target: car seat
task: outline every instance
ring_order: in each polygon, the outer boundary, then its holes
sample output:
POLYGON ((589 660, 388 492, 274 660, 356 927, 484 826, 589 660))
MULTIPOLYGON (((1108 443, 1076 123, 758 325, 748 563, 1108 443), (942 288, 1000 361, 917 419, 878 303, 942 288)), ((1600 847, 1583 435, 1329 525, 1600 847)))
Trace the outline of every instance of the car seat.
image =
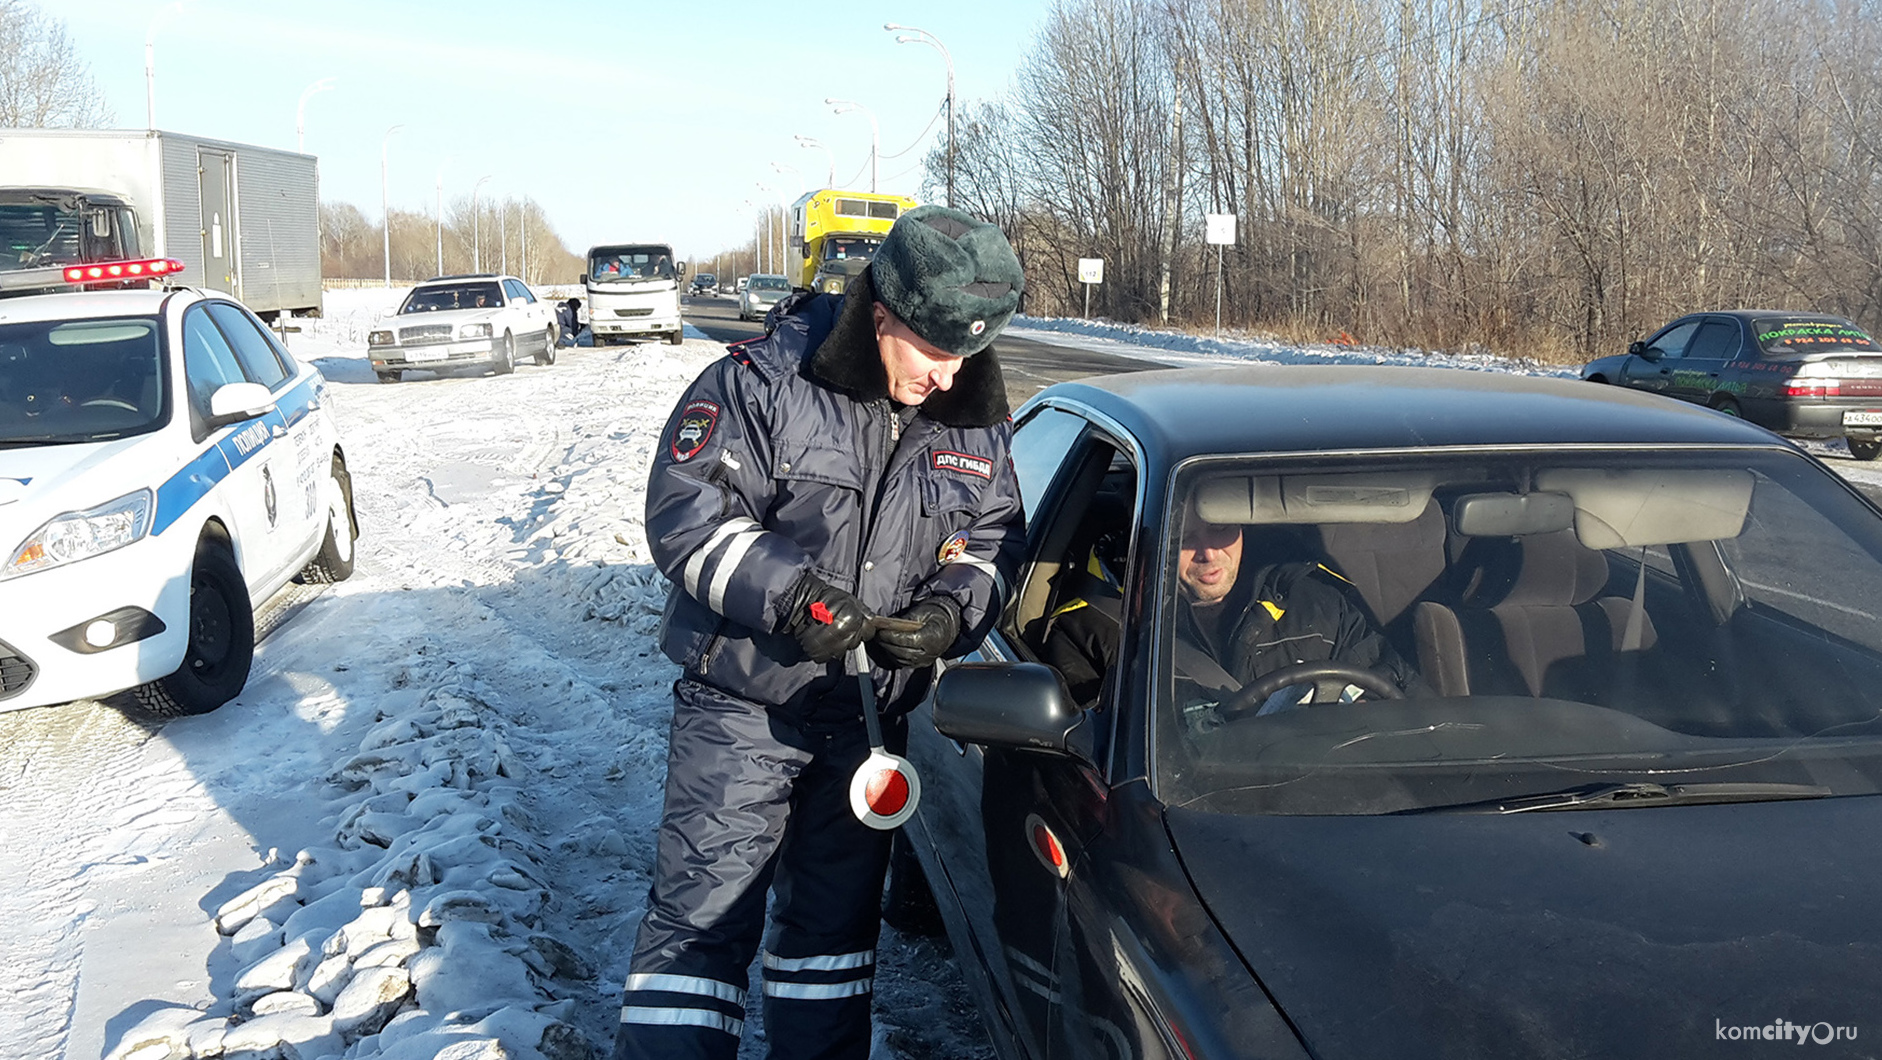
MULTIPOLYGON (((1413 608, 1413 629, 1420 669, 1443 696, 1514 695, 1603 702, 1622 656, 1625 632, 1638 604, 1625 597, 1601 594, 1610 579, 1606 555, 1581 545, 1571 529, 1516 537, 1470 539, 1459 559, 1460 598, 1454 606, 1427 599, 1413 608)), ((1658 640, 1650 618, 1641 611, 1638 651, 1650 650, 1658 640)))

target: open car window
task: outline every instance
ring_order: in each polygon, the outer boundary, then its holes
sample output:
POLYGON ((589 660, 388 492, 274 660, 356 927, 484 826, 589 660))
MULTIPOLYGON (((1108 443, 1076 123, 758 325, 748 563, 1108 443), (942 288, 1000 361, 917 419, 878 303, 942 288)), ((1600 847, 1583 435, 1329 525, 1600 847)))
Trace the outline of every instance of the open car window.
POLYGON ((1467 453, 1444 457, 1192 462, 1175 482, 1187 518, 1173 519, 1162 543, 1154 762, 1159 791, 1167 800, 1245 813, 1362 814, 1473 808, 1615 786, 1660 799, 1872 794, 1882 789, 1882 520, 1832 476, 1798 455, 1777 451, 1643 452, 1568 449, 1544 454, 1467 453), (1207 540, 1184 531, 1198 522, 1241 549, 1232 593, 1211 613, 1194 588, 1207 540), (1317 667, 1351 663, 1384 679, 1328 675, 1267 693, 1261 683, 1285 665, 1317 667), (1358 687, 1385 683, 1391 695, 1358 687))

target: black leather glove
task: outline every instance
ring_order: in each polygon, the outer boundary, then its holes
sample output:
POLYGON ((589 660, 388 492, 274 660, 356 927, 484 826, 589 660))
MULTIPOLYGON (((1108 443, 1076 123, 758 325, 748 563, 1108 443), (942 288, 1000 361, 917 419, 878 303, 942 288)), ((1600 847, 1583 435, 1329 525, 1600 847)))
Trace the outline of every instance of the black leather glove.
POLYGON ((805 654, 815 662, 824 663, 840 657, 861 642, 866 632, 868 611, 851 593, 830 585, 814 574, 805 573, 794 589, 790 620, 787 629, 798 641, 805 654))
POLYGON ((894 617, 922 623, 920 629, 909 632, 898 632, 884 629, 877 632, 872 642, 872 654, 878 661, 891 668, 916 668, 930 666, 958 640, 960 624, 959 605, 949 597, 930 596, 915 602, 894 617))

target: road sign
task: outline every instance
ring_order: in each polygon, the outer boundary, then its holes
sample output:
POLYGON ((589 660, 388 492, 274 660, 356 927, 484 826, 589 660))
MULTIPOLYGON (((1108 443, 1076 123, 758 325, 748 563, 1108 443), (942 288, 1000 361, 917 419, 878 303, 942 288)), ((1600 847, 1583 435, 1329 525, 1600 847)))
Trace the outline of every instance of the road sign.
POLYGON ((1103 283, 1103 259, 1091 258, 1081 258, 1078 263, 1079 277, 1080 282, 1087 284, 1103 283))
POLYGON ((1232 214, 1205 214, 1206 225, 1205 242, 1211 245, 1233 245, 1236 241, 1236 215, 1232 214))

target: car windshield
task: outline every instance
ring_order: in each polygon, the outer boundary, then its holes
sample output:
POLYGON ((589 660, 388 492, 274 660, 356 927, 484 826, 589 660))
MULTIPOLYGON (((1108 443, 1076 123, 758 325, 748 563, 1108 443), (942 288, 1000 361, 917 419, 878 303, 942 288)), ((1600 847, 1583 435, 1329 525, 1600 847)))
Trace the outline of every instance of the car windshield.
POLYGON ((709 273, 703 273, 697 275, 694 280, 695 285, 704 286, 708 286, 716 283, 716 275, 709 273))
POLYGON ((590 280, 604 282, 638 282, 674 279, 676 274, 670 249, 659 245, 597 248, 590 252, 587 275, 590 280))
POLYGON ((825 240, 824 260, 842 260, 855 258, 866 260, 871 259, 880 243, 880 238, 846 237, 839 237, 825 240))
POLYGON ((497 282, 473 282, 443 285, 431 285, 414 288, 400 308, 399 315, 452 310, 499 307, 504 304, 500 287, 497 282))
POLYGON ((751 280, 750 289, 754 291, 780 293, 789 291, 789 284, 782 276, 758 276, 751 280))
POLYGON ((1836 318, 1806 317, 1768 317, 1755 320, 1754 327, 1760 347, 1765 354, 1789 354, 1819 352, 1854 352, 1869 353, 1882 352, 1869 334, 1849 321, 1836 318))
POLYGON ((102 441, 157 429, 164 422, 166 383, 158 321, 147 317, 0 324, 0 448, 102 441))
POLYGON ((1212 460, 1193 463, 1174 482, 1183 513, 1165 542, 1154 732, 1158 791, 1169 801, 1240 813, 1344 814, 1630 805, 1875 793, 1882 788, 1882 520, 1838 479, 1800 455, 1773 450, 1572 450, 1275 462, 1212 460), (1297 662, 1302 685, 1259 680, 1297 662))

